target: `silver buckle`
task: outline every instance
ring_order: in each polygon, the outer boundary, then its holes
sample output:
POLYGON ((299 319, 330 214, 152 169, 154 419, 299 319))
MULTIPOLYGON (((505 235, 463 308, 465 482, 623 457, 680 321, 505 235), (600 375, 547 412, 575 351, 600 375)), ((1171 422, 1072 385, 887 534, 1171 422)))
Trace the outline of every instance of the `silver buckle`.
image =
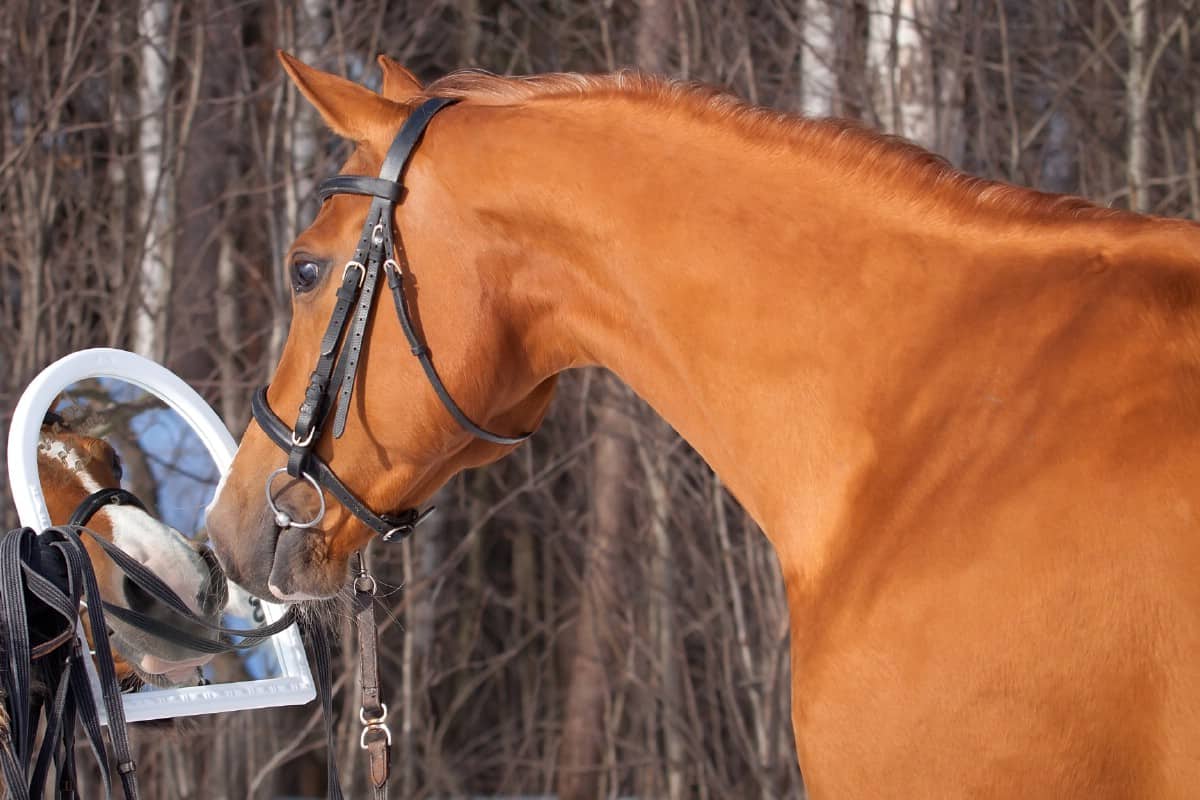
POLYGON ((384 226, 382 222, 375 225, 372 231, 371 240, 374 245, 380 245, 383 241, 383 234, 384 226))
POLYGON ((359 714, 360 722, 365 726, 360 735, 360 748, 366 750, 368 747, 366 740, 368 733, 374 730, 382 730, 385 735, 387 745, 390 747, 392 743, 392 738, 390 730, 385 722, 388 712, 386 704, 381 704, 381 712, 377 717, 369 718, 365 717, 365 709, 360 707, 359 714))
POLYGON ((304 522, 295 522, 287 512, 279 508, 274 501, 271 490, 274 478, 282 473, 287 474, 286 467, 277 469, 270 473, 265 483, 265 495, 268 506, 274 516, 275 525, 280 528, 293 527, 291 528, 305 529, 314 527, 323 519, 326 509, 323 493, 319 485, 313 477, 306 472, 301 475, 314 489, 320 504, 318 513, 311 520, 304 522))
POLYGON ((405 524, 390 529, 381 536, 383 542, 391 543, 394 537, 399 533, 401 540, 412 533, 413 526, 410 524, 405 524))
POLYGON ((316 428, 315 424, 309 431, 306 437, 302 440, 297 440, 297 432, 293 431, 291 434, 291 441, 294 446, 299 447, 307 447, 312 443, 316 428))
POLYGON ((359 270, 359 276, 357 284, 360 289, 362 287, 365 277, 366 267, 361 262, 354 260, 350 260, 345 266, 343 270, 342 282, 344 283, 347 274, 351 267, 357 267, 359 270))

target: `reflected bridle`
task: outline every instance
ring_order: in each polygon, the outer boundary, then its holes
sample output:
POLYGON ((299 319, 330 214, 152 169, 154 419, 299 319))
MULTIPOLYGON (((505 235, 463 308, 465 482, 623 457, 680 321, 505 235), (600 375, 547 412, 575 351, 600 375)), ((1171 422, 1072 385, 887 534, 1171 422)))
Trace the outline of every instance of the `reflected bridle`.
POLYGON ((472 421, 453 399, 434 367, 429 349, 416 332, 404 289, 403 247, 393 228, 394 210, 404 196, 403 174, 424 132, 436 114, 457 101, 450 98, 431 98, 419 105, 407 119, 390 146, 377 177, 340 175, 324 180, 317 189, 322 202, 339 193, 373 197, 354 256, 344 266, 334 308, 320 344, 319 353, 294 424, 290 427, 268 406, 265 386, 257 390, 252 401, 252 415, 268 437, 288 454, 287 465, 269 474, 264 491, 277 528, 313 528, 321 522, 326 511, 323 488, 386 543, 404 539, 434 510, 407 509, 383 514, 375 513, 350 490, 314 451, 332 412, 333 416, 332 436, 339 439, 344 432, 365 335, 381 270, 385 273, 399 322, 411 349, 442 405, 462 428, 474 436, 498 445, 516 445, 532 434, 509 436, 492 433, 472 421), (282 474, 306 481, 318 495, 319 509, 312 519, 299 522, 277 504, 271 488, 276 478, 282 474), (398 262, 396 244, 401 244, 398 262))

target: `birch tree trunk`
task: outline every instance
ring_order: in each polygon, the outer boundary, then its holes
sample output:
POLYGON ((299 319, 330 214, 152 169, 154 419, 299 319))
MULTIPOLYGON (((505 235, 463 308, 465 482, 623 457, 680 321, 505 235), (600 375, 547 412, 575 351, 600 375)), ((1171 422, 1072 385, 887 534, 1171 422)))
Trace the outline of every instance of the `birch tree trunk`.
MULTIPOLYGON (((1189 93, 1191 125, 1184 129, 1184 143, 1190 212, 1191 219, 1200 219, 1200 143, 1200 89, 1195 79, 1188 82, 1190 88, 1189 93)), ((1183 64, 1192 64, 1191 32, 1189 26, 1184 26, 1180 33, 1180 44, 1183 64)))
POLYGON ((645 477, 650 510, 650 525, 654 554, 650 578, 651 629, 658 670, 662 679, 660 721, 666 773, 666 800, 681 800, 685 795, 684 749, 673 717, 676 710, 682 707, 679 674, 683 667, 679 662, 678 653, 681 646, 675 627, 674 572, 675 557, 669 532, 672 502, 666 482, 667 460, 661 449, 655 449, 657 438, 647 441, 647 437, 638 437, 636 450, 645 477))
MULTIPOLYGON (((281 160, 287 172, 279 228, 283 232, 281 247, 286 248, 308 224, 315 209, 314 191, 316 183, 314 169, 326 133, 315 110, 290 87, 285 89, 285 106, 281 123, 284 154, 281 160)), ((325 47, 330 35, 329 15, 333 13, 327 0, 303 0, 280 14, 280 41, 304 63, 325 68, 325 47)), ((289 321, 288 313, 282 311, 273 316, 271 334, 268 345, 271 364, 277 361, 286 338, 289 321)), ((281 263, 284 252, 274 253, 274 271, 277 309, 288 310, 290 293, 286 273, 286 266, 281 263)))
POLYGON ((927 69, 928 55, 917 26, 916 0, 869 0, 868 45, 868 66, 872 103, 879 126, 884 131, 911 138, 919 142, 928 142, 933 138, 934 122, 928 95, 933 91, 927 69))
POLYGON ((138 301, 133 318, 132 348, 135 352, 162 363, 166 358, 168 313, 173 264, 172 231, 174 225, 173 202, 173 181, 168 159, 168 127, 170 94, 171 8, 169 0, 145 0, 137 16, 140 47, 140 67, 138 75, 138 121, 137 149, 142 192, 141 217, 143 236, 142 254, 138 278, 138 301))
POLYGON ((1128 35, 1129 63, 1126 74, 1127 154, 1127 177, 1129 193, 1129 207, 1134 211, 1147 212, 1150 208, 1148 185, 1149 171, 1148 159, 1150 128, 1148 114, 1149 75, 1147 62, 1148 58, 1148 22, 1149 0, 1129 0, 1129 18, 1128 35))
POLYGON ((867 68, 871 99, 878 125, 884 131, 905 137, 959 164, 965 149, 963 76, 965 56, 965 39, 961 30, 953 37, 950 23, 960 17, 957 0, 869 0, 867 68))
POLYGON ((833 4, 833 0, 805 0, 802 23, 801 62, 802 110, 809 117, 827 117, 837 113, 838 107, 837 45, 838 20, 841 10, 833 4))
POLYGON ((611 694, 609 677, 613 670, 613 662, 605 645, 606 620, 612 619, 617 603, 617 550, 626 517, 626 478, 632 465, 628 434, 628 420, 615 405, 616 378, 606 374, 603 380, 609 390, 604 403, 597 414, 594 460, 589 496, 592 502, 592 523, 586 543, 581 604, 568 671, 569 677, 562 741, 558 762, 558 795, 563 800, 593 800, 602 796, 601 785, 603 755, 605 750, 605 710, 611 694))
POLYGON ((955 165, 962 165, 966 149, 965 96, 965 76, 967 57, 967 29, 963 17, 961 0, 925 0, 926 44, 934 65, 929 74, 936 82, 935 102, 933 111, 936 122, 935 138, 928 146, 955 165), (935 41, 939 47, 933 49, 935 41))

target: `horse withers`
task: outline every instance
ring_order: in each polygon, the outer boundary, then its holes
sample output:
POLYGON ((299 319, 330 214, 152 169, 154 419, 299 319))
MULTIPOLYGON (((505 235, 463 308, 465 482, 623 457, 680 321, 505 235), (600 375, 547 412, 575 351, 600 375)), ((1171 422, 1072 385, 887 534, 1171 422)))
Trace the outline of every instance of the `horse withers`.
MULTIPOLYGON (((157 575, 199 616, 217 625, 227 594, 225 577, 206 548, 197 545, 135 504, 103 503, 85 523, 89 531, 111 543, 157 575)), ((68 425, 57 415, 48 415, 39 437, 37 459, 40 480, 52 524, 65 525, 86 498, 103 489, 120 487, 122 466, 111 444, 68 425)), ((144 682, 157 686, 195 684, 200 677, 198 670, 211 660, 212 654, 199 653, 158 637, 110 616, 107 620, 117 673, 124 687, 131 688, 144 682)), ((215 640, 216 635, 189 623, 126 576, 96 542, 86 535, 82 539, 93 566, 102 597, 109 603, 137 611, 195 636, 215 640)))

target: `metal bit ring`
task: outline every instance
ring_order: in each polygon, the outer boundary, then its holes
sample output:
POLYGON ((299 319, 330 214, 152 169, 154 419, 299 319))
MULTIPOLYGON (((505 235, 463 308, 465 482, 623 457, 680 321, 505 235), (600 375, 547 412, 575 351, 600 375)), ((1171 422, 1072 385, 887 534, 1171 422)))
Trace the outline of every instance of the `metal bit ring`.
POLYGON ((272 495, 271 488, 275 477, 281 474, 287 474, 287 467, 277 469, 270 473, 265 483, 265 494, 267 504, 274 516, 274 520, 277 527, 282 528, 290 527, 300 529, 312 528, 321 522, 326 512, 326 506, 322 490, 314 478, 309 473, 302 473, 301 477, 309 482, 315 491, 319 501, 319 510, 312 520, 304 522, 295 522, 288 513, 277 506, 272 495))

